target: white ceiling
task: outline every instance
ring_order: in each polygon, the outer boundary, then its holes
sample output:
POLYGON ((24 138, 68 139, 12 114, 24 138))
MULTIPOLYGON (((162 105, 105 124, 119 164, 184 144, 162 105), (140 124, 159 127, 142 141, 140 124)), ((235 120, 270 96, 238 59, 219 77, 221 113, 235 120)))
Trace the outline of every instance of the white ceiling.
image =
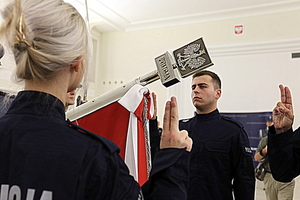
POLYGON ((92 28, 96 28, 99 32, 116 31, 129 31, 170 26, 188 24, 209 21, 242 17, 245 16, 249 16, 282 12, 300 9, 300 0, 64 0, 73 4, 90 23, 92 28), (86 3, 88 6, 88 16, 86 13, 86 3))

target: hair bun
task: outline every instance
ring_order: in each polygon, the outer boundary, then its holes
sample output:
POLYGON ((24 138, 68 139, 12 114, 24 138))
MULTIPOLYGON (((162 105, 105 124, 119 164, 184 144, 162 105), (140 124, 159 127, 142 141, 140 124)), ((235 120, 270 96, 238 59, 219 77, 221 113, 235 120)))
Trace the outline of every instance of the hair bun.
POLYGON ((26 50, 28 47, 28 46, 25 42, 21 41, 18 42, 17 41, 14 45, 14 49, 15 48, 19 51, 21 52, 26 50))

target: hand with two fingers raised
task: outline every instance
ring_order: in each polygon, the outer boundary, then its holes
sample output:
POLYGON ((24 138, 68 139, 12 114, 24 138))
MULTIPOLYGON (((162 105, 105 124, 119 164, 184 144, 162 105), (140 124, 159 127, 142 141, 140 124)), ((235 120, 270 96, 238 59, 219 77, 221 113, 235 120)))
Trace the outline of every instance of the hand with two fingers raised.
POLYGON ((290 89, 287 87, 282 86, 284 85, 279 85, 281 96, 281 102, 278 102, 274 109, 273 110, 273 120, 275 129, 277 134, 280 133, 284 132, 292 128, 293 120, 294 122, 294 117, 292 103, 292 99, 290 89))
POLYGON ((186 151, 191 151, 193 142, 191 138, 188 136, 188 132, 185 130, 179 131, 179 124, 178 109, 177 102, 175 97, 171 97, 171 101, 167 101, 163 120, 163 129, 161 137, 160 145, 160 149, 169 148, 186 148, 186 151))

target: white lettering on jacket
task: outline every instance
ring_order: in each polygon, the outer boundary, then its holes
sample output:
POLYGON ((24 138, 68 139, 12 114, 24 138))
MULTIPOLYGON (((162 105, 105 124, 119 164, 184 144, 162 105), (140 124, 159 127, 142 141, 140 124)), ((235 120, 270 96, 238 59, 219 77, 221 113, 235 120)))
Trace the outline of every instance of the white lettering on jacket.
MULTIPOLYGON (((21 200, 21 190, 19 186, 15 185, 11 186, 11 188, 8 187, 10 186, 6 184, 2 184, 1 187, 0 196, 0 200, 21 200)), ((40 200, 52 200, 52 193, 53 192, 44 190, 41 195, 40 200)), ((34 198, 35 193, 35 189, 27 189, 26 200, 33 200, 34 198)))

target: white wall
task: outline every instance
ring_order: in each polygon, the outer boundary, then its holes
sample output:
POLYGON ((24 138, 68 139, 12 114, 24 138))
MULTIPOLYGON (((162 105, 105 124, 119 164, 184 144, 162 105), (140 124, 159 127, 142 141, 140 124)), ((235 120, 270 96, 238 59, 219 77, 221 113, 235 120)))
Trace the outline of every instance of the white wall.
MULTIPOLYGON (((217 21, 181 26, 161 28, 141 31, 123 32, 101 33, 101 48, 98 53, 99 61, 97 72, 100 81, 90 88, 96 96, 120 86, 124 83, 131 81, 138 77, 156 69, 153 59, 168 50, 176 49, 202 36, 215 66, 208 68, 219 74, 223 82, 223 95, 219 103, 220 110, 224 112, 251 112, 272 110, 279 98, 278 83, 288 84, 294 92, 294 101, 300 99, 297 95, 297 76, 300 66, 299 59, 291 59, 291 52, 300 52, 300 25, 297 21, 300 17, 300 10, 267 15, 217 21), (233 31, 235 24, 243 24, 246 32, 241 36, 234 36, 233 31)), ((179 84, 166 88, 158 81, 147 86, 151 91, 155 91, 158 95, 159 101, 159 116, 161 120, 165 101, 173 94, 179 98, 181 118, 193 115, 193 108, 190 102, 190 81, 188 77, 179 84)), ((295 105, 296 113, 300 113, 297 105, 295 105)), ((296 117, 296 124, 300 124, 296 117)))

